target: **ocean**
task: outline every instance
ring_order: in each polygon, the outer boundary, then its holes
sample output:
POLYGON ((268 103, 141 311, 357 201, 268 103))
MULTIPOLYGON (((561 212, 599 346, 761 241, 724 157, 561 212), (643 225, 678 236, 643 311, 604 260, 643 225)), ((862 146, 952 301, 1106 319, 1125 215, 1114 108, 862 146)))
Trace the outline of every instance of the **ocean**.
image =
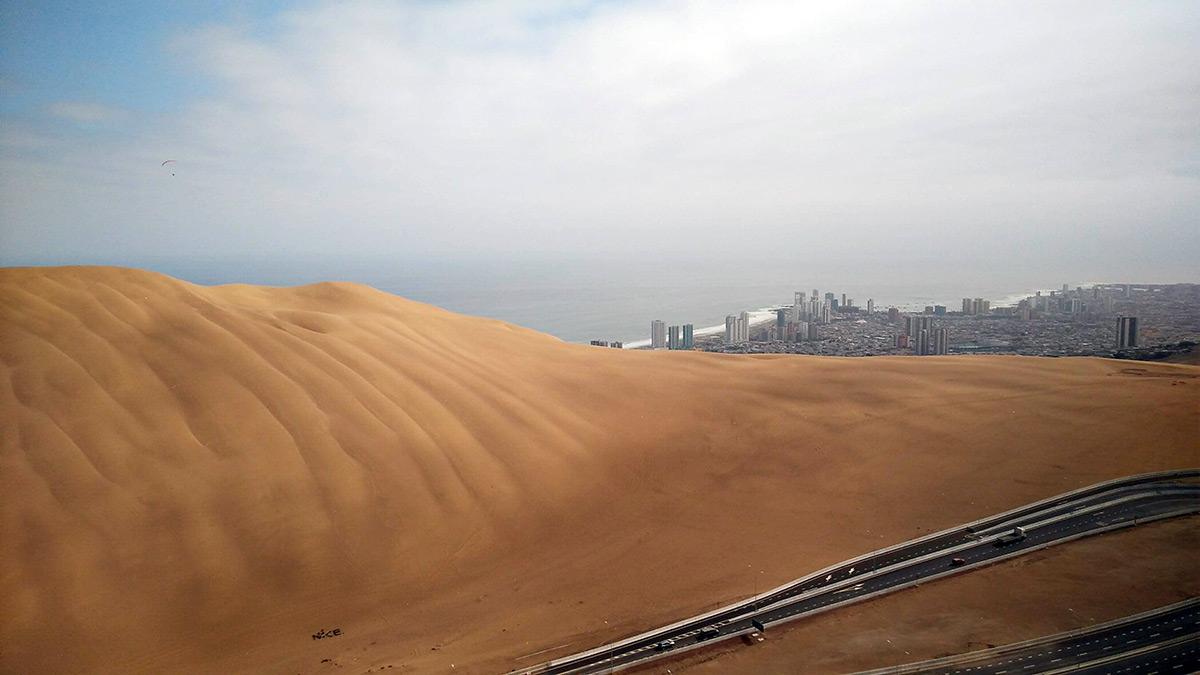
POLYGON ((960 308, 963 296, 990 299, 994 306, 1011 303, 1037 290, 1060 288, 1062 283, 1015 274, 989 274, 947 266, 881 264, 867 261, 820 262, 779 260, 523 259, 518 260, 404 259, 322 259, 292 260, 243 258, 222 260, 157 260, 141 266, 202 285, 245 283, 273 286, 290 286, 325 281, 352 281, 462 314, 499 319, 575 342, 602 340, 635 343, 648 339, 651 320, 660 319, 669 324, 692 323, 699 334, 704 328, 724 325, 725 315, 791 304, 796 291, 833 292, 840 302, 843 293, 861 308, 872 298, 878 311, 894 306, 904 311, 942 303, 952 311, 960 308))

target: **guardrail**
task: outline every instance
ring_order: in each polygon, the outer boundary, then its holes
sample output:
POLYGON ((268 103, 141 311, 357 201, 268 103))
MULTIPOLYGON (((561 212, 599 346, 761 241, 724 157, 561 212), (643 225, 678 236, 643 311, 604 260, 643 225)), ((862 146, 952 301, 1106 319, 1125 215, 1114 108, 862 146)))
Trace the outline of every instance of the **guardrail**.
POLYGON ((1057 634, 1032 639, 999 647, 925 661, 864 671, 854 675, 910 675, 937 668, 964 666, 975 661, 988 660, 999 658, 1028 649, 1101 632, 1150 619, 1200 604, 1200 598, 1191 598, 1181 602, 1099 624, 1057 634))
MULTIPOLYGON (((765 601, 771 606, 794 598, 770 599, 774 596, 783 595, 824 576, 830 576, 844 569, 849 570, 867 561, 909 548, 917 548, 936 539, 985 531, 999 527, 1008 522, 1040 511, 1111 490, 1169 480, 1188 478, 1200 478, 1200 467, 1147 473, 1118 478, 1087 486, 971 522, 890 546, 832 565, 753 597, 665 626, 589 650, 514 671, 510 671, 510 675, 531 675, 565 667, 598 655, 609 654, 637 643, 655 642, 665 636, 675 635, 683 629, 699 628, 732 619, 765 601)), ((819 590, 826 591, 840 587, 838 581, 819 590)), ((856 584, 865 577, 854 577, 856 584)), ((827 608, 839 607, 842 603, 838 603, 827 608)))

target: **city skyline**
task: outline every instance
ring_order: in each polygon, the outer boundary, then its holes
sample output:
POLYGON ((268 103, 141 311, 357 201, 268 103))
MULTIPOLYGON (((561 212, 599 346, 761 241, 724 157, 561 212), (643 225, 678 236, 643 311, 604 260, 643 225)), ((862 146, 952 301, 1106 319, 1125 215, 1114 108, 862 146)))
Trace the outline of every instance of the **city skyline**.
MULTIPOLYGON (((1178 348, 1188 348, 1189 340, 1200 339, 1200 287, 1192 284, 1150 285, 1123 283, 1074 287, 1064 284, 1056 290, 1034 292, 1013 305, 992 308, 990 302, 981 298, 962 298, 962 311, 950 311, 943 305, 924 306, 924 312, 900 312, 895 306, 878 313, 851 305, 842 306, 834 292, 826 292, 822 300, 816 288, 811 298, 803 291, 794 292, 792 304, 776 306, 753 322, 750 311, 727 316, 724 329, 715 343, 708 328, 706 338, 694 347, 708 351, 741 348, 754 342, 760 345, 797 345, 843 338, 823 335, 821 327, 853 324, 873 324, 890 327, 884 341, 893 349, 919 356, 935 356, 956 353, 979 353, 979 347, 951 342, 958 320, 971 319, 1015 321, 1028 326, 1044 321, 1056 326, 1066 319, 1066 333, 1059 336, 1057 346, 1045 355, 1068 355, 1074 327, 1090 328, 1091 339, 1079 336, 1081 355, 1099 349, 1099 355, 1117 355, 1144 347, 1141 337, 1142 318, 1129 310, 1151 311, 1159 323, 1154 334, 1161 332, 1163 320, 1177 324, 1176 335, 1187 338, 1179 342, 1178 348), (1148 309, 1138 295, 1150 297, 1165 291, 1179 306, 1176 310, 1148 309), (1098 327, 1107 318, 1116 322, 1112 333, 1098 327), (1109 338, 1093 339, 1106 333, 1109 338)), ((669 349, 683 349, 682 340, 671 339, 669 349)), ((779 351, 779 347, 757 348, 753 351, 769 353, 779 351)), ((870 351, 861 354, 849 353, 843 355, 873 355, 870 351)), ((885 343, 875 341, 877 351, 885 343)), ((1172 346, 1159 340, 1160 347, 1172 346)), ((843 294, 847 304, 852 300, 843 294)))

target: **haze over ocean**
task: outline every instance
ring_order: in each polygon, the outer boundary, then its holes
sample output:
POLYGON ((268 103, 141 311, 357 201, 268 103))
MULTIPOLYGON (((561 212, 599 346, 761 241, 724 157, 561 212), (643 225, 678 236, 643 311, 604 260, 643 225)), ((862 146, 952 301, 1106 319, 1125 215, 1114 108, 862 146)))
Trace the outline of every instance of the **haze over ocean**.
POLYGON ((426 257, 420 260, 351 258, 292 260, 264 258, 197 259, 155 259, 134 265, 203 285, 242 283, 273 286, 291 286, 326 281, 351 281, 467 315, 500 319, 577 343, 595 339, 633 341, 647 338, 651 319, 661 319, 671 324, 693 323, 697 328, 724 323, 725 315, 791 302, 795 291, 845 294, 861 307, 872 298, 878 310, 893 306, 905 309, 940 303, 955 311, 963 297, 983 297, 996 302, 1038 289, 1052 289, 1086 280, 1148 282, 1160 279, 1116 278, 1081 270, 1073 274, 1049 269, 1019 269, 1009 263, 994 271, 974 269, 964 263, 874 259, 810 262, 764 258, 760 259, 694 260, 524 258, 479 260, 426 257))

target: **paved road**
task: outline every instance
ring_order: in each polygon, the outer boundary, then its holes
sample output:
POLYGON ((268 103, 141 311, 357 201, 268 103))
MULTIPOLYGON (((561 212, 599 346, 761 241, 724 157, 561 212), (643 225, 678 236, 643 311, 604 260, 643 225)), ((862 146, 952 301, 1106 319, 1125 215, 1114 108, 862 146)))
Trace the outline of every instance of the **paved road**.
POLYGON ((1200 667, 1200 598, 1194 598, 1167 607, 1080 630, 953 657, 863 672, 857 675, 1009 675, 1055 672, 1066 669, 1071 673, 1193 673, 1200 667))
POLYGON ((795 619, 951 573, 955 573, 1069 538, 1173 513, 1200 512, 1200 486, 1176 483, 1162 479, 1142 481, 1136 476, 1127 484, 1078 491, 989 518, 967 527, 953 529, 837 565, 740 604, 617 643, 522 670, 529 674, 599 673, 627 667, 754 630, 759 626, 795 619), (1027 529, 1024 541, 998 546, 997 537, 1018 525, 1027 529), (674 644, 666 650, 656 646, 668 638, 674 644), (961 564, 952 564, 954 557, 963 559, 961 564))

